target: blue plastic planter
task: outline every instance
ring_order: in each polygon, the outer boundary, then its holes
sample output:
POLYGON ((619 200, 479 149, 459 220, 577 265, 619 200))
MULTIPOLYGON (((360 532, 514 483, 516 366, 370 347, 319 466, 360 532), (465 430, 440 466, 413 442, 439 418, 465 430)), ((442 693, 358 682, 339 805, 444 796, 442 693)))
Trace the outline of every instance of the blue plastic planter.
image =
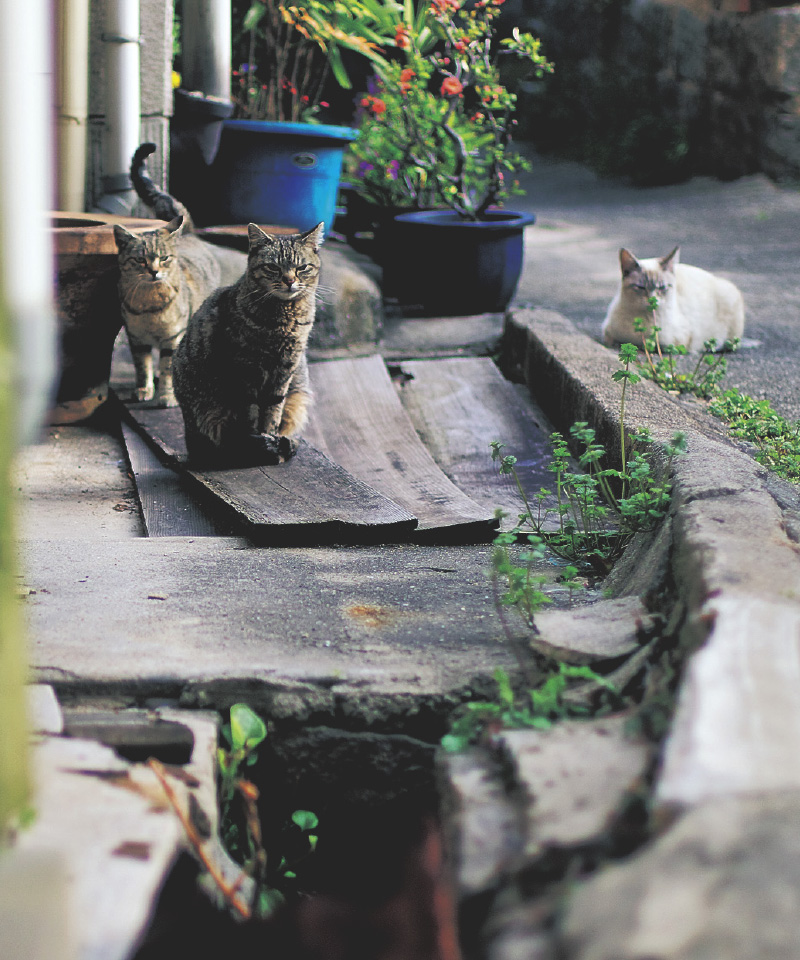
POLYGON ((492 210, 480 221, 463 220, 451 211, 427 210, 398 215, 391 226, 384 250, 384 294, 398 298, 401 304, 422 306, 428 315, 468 315, 505 310, 515 293, 522 269, 524 228, 536 221, 534 215, 504 210, 492 210))
POLYGON ((254 223, 292 226, 304 232, 323 220, 328 231, 333 225, 344 151, 349 143, 357 138, 359 132, 351 127, 285 122, 226 120, 223 125, 219 151, 209 170, 208 189, 194 198, 190 209, 197 225, 254 223))

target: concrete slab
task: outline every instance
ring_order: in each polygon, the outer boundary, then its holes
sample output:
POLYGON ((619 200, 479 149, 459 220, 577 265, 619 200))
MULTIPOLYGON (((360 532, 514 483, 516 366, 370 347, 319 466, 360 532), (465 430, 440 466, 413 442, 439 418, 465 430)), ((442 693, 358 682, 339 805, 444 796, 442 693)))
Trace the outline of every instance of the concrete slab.
POLYGON ((306 715, 310 709, 329 711, 341 708, 364 717, 393 711, 397 716, 414 709, 413 702, 458 697, 497 668, 516 669, 494 606, 489 576, 491 547, 428 547, 406 545, 354 548, 254 549, 245 540, 218 538, 172 538, 117 541, 28 541, 22 545, 32 667, 38 680, 52 682, 61 696, 81 692, 183 696, 185 703, 224 707, 240 698, 275 715, 306 715))
POLYGON ((65 425, 47 428, 41 442, 25 448, 18 453, 15 475, 20 494, 18 498, 18 527, 25 535, 53 539, 80 537, 95 539, 116 539, 142 536, 143 530, 133 482, 127 473, 128 464, 122 442, 105 425, 98 423, 65 425))

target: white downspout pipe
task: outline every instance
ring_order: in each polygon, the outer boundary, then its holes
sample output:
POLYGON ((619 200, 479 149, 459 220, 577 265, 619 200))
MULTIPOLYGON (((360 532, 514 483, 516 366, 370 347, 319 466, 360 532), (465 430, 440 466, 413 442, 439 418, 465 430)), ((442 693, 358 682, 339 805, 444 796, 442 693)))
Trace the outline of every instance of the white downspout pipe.
POLYGON ((50 212, 53 206, 52 92, 53 66, 51 11, 49 0, 3 0, 0 34, 0 309, 10 320, 13 354, 5 341, 0 346, 0 377, 12 379, 16 398, 20 442, 30 442, 36 437, 52 399, 56 366, 56 325, 54 303, 54 258, 50 227, 50 212), (19 78, 26 77, 23 89, 19 78))
POLYGON ((129 216, 136 197, 130 183, 129 170, 131 158, 140 141, 140 25, 139 0, 106 0, 105 28, 102 38, 105 45, 105 129, 103 145, 103 195, 97 204, 97 209, 114 214, 129 216))
POLYGON ((89 0, 57 0, 56 60, 57 74, 57 181, 56 204, 58 210, 84 212, 86 203, 85 193, 88 129, 89 61, 89 0))
POLYGON ((206 95, 229 100, 231 87, 231 51, 232 47, 231 0, 192 0, 183 6, 182 25, 183 68, 182 75, 182 87, 188 91, 199 91, 206 95))

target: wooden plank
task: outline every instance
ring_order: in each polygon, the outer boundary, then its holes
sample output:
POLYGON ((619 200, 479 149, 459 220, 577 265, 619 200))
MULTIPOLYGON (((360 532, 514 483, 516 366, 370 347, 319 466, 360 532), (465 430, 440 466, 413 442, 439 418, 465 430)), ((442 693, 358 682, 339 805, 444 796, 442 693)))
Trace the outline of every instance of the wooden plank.
POLYGON ((505 445, 503 452, 517 457, 517 473, 530 503, 542 487, 551 488, 554 475, 546 468, 552 458, 547 421, 524 391, 505 379, 489 358, 452 358, 401 362, 395 383, 402 402, 423 442, 447 476, 474 501, 490 513, 500 507, 506 515, 503 528, 511 527, 525 506, 512 476, 499 474, 498 465, 491 460, 490 442, 497 439, 505 445))
POLYGON ((168 464, 178 467, 191 483, 191 488, 207 499, 252 539, 264 544, 279 545, 303 545, 338 542, 377 542, 406 539, 416 525, 416 519, 407 511, 344 470, 306 442, 301 441, 297 454, 287 464, 223 470, 195 471, 187 466, 182 417, 179 408, 150 409, 129 405, 124 407, 132 424, 153 443, 168 464))
POLYGON ((375 356, 311 364, 311 379, 316 398, 312 411, 312 420, 306 433, 308 440, 350 472, 414 514, 420 522, 414 538, 467 541, 481 541, 491 538, 496 527, 493 511, 480 507, 446 477, 423 444, 403 408, 381 357, 375 356))
POLYGON ((174 536, 217 536, 229 531, 220 528, 187 492, 184 483, 175 470, 164 465, 141 436, 131 427, 123 422, 122 429, 131 469, 135 482, 147 536, 153 537, 174 536))

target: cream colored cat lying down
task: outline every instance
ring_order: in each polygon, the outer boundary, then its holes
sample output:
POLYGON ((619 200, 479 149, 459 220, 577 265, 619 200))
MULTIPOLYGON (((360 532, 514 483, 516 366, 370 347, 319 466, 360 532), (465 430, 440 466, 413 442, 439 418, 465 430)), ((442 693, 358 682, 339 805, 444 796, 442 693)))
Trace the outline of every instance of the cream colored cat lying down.
POLYGON ((744 305, 741 293, 733 283, 701 269, 679 263, 679 246, 666 257, 638 260, 625 248, 619 253, 622 275, 620 286, 609 307, 602 328, 603 341, 609 346, 627 341, 642 346, 642 333, 634 329, 634 319, 645 319, 645 330, 649 331, 654 325, 660 328, 659 339, 662 345, 682 345, 691 350, 700 350, 706 340, 715 339, 719 348, 725 341, 742 336, 744 324, 744 305), (648 299, 654 295, 658 302, 655 312, 649 308, 648 299))

